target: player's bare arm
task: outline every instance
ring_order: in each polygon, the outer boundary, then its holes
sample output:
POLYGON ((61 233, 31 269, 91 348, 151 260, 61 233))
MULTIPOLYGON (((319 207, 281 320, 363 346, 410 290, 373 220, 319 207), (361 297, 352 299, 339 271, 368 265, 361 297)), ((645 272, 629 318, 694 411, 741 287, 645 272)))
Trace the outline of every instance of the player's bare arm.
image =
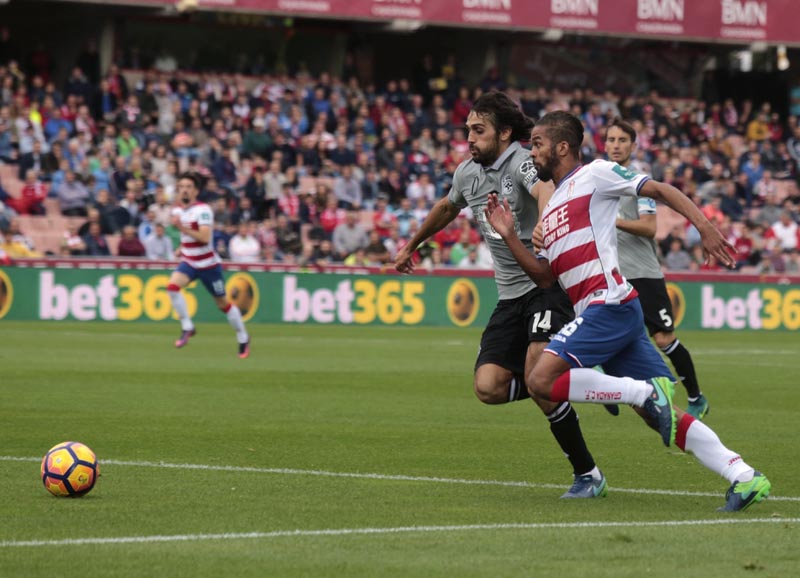
POLYGON ((554 185, 552 181, 546 181, 538 180, 531 189, 530 193, 538 202, 539 213, 541 214, 544 208, 549 201, 555 189, 554 185))
MULTIPOLYGON (((538 206, 538 212, 540 219, 546 205, 547 205, 555 190, 555 187, 552 181, 544 181, 538 180, 531 189, 531 195, 537 200, 538 206)), ((541 251, 543 240, 541 220, 539 220, 534 229, 531 240, 536 251, 541 251)))
POLYGON ((639 192, 642 196, 649 197, 662 202, 685 217, 696 227, 702 238, 703 248, 706 258, 706 262, 710 262, 710 257, 715 257, 717 261, 728 267, 733 267, 735 262, 732 256, 736 252, 734 247, 729 243, 718 229, 708 220, 694 203, 679 190, 668 184, 648 179, 642 186, 639 192))
POLYGON ((514 219, 507 199, 503 199, 502 205, 496 194, 492 193, 488 196, 488 201, 484 212, 488 222, 503 239, 522 270, 539 286, 543 288, 551 287, 556 281, 548 262, 544 259, 539 259, 528 250, 516 234, 514 227, 514 219))
POLYGON ((655 238, 657 227, 657 219, 656 215, 640 215, 638 219, 629 220, 623 219, 617 219, 616 225, 618 229, 634 235, 651 239, 655 238))
POLYGON ((536 251, 540 251, 543 247, 543 229, 542 224, 540 220, 534 229, 532 236, 532 242, 536 251))
POLYGON ((413 255, 419 245, 424 241, 445 227, 458 216, 460 209, 451 203, 447 197, 444 197, 435 204, 415 235, 410 239, 409 243, 398 252, 395 261, 395 266, 396 270, 402 273, 412 273, 416 267, 413 261, 413 255))

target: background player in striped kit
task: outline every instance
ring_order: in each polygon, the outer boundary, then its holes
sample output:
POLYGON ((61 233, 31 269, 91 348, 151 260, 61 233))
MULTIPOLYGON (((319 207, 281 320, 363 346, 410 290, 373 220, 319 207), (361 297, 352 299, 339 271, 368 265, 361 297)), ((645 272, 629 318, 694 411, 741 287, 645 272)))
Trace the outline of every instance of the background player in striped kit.
POLYGON ((250 341, 239 309, 227 299, 220 258, 213 248, 213 213, 209 205, 197 201, 200 187, 199 176, 191 173, 183 173, 179 178, 177 185, 177 194, 181 207, 175 210, 173 217, 173 224, 180 229, 181 249, 181 260, 175 271, 171 275, 167 289, 173 306, 180 320, 182 331, 180 338, 174 343, 177 348, 183 348, 196 332, 194 325, 189 314, 186 301, 180 290, 198 277, 214 299, 219 309, 224 313, 236 333, 238 344, 238 354, 240 358, 248 358, 250 351, 250 341))
MULTIPOLYGON (((656 344, 670 360, 685 388, 688 396, 687 413, 698 419, 703 419, 708 411, 709 405, 699 386, 691 354, 676 336, 671 302, 657 256, 655 238, 657 223, 656 204, 653 199, 645 197, 622 197, 620 201, 617 222, 618 253, 620 269, 623 275, 637 290, 647 329, 656 344)), ((634 126, 616 117, 608 127, 605 139, 606 152, 609 159, 625 168, 629 167, 636 139, 634 126)))
POLYGON ((643 316, 636 291, 619 273, 616 243, 616 217, 620 197, 641 195, 660 200, 690 220, 700 233, 705 254, 728 266, 734 265, 730 244, 689 199, 674 187, 637 174, 610 161, 596 160, 586 166, 580 163, 580 147, 583 140, 583 124, 571 113, 559 111, 546 114, 532 129, 531 156, 541 179, 552 179, 555 189, 542 213, 542 252, 538 258, 530 253, 515 231, 515 223, 508 201, 490 194, 485 211, 487 219, 506 243, 523 270, 541 287, 558 281, 575 307, 576 318, 554 336, 527 379, 532 396, 553 400, 604 404, 625 403, 634 406, 647 423, 658 430, 666 447, 673 444, 694 455, 703 465, 731 482, 722 511, 740 511, 765 498, 772 488, 768 478, 744 462, 740 455, 725 447, 712 429, 672 405, 674 386, 669 369, 645 332, 643 316), (606 374, 589 369, 601 364, 606 374))
MULTIPOLYGON (((453 221, 466 206, 471 208, 493 257, 499 300, 482 337, 474 374, 474 391, 479 400, 487 404, 503 404, 529 397, 524 375, 531 369, 552 335, 573 318, 572 306, 560 288, 539 289, 520 268, 500 237, 486 221, 483 210, 490 192, 500 191, 513 207, 514 223, 523 239, 528 239, 528 249, 532 251, 531 234, 539 214, 539 204, 544 202, 550 186, 539 182, 528 152, 519 142, 529 137, 533 123, 506 94, 491 91, 476 100, 467 120, 468 141, 472 158, 461 163, 455 171, 453 184, 447 197, 438 201, 411 240, 397 255, 395 265, 398 271, 409 274, 415 270, 414 253, 421 243, 453 221)), ((589 498, 606 495, 607 484, 585 444, 574 407, 565 400, 558 403, 536 400, 549 421, 551 431, 573 466, 573 485, 563 498, 589 498)))

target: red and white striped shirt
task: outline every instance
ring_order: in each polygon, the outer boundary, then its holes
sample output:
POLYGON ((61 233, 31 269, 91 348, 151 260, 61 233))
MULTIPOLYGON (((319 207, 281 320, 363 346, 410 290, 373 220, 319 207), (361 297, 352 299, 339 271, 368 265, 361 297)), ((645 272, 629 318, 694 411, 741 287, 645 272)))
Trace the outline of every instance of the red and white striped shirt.
MULTIPOLYGON (((213 247, 213 231, 208 243, 203 243, 182 232, 180 236, 182 261, 196 269, 206 269, 214 267, 221 262, 213 247)), ((174 211, 180 216, 181 225, 189 227, 196 232, 201 226, 206 225, 213 228, 213 213, 208 204, 198 202, 186 208, 179 208, 174 211)))
POLYGON ((588 305, 599 303, 616 304, 630 300, 637 295, 619 271, 616 225, 619 198, 623 196, 637 196, 640 188, 649 177, 637 174, 615 163, 603 160, 597 160, 587 165, 580 166, 564 178, 554 192, 542 215, 543 255, 549 260, 551 269, 573 304, 576 315, 580 315, 588 305))

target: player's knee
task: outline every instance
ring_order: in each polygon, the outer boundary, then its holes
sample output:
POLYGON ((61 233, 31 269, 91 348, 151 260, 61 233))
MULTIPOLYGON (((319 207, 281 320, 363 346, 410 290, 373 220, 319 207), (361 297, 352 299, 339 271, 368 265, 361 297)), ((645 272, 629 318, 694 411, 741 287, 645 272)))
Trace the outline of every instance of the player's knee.
POLYGON ((491 405, 498 404, 502 404, 508 402, 508 385, 498 383, 492 380, 479 379, 477 375, 474 384, 474 391, 476 396, 482 403, 491 405))
POLYGON ((664 349, 670 345, 675 341, 676 337, 673 332, 658 332, 653 335, 653 339, 656 344, 660 349, 664 349))
POLYGON ((531 397, 538 400, 550 400, 549 396, 551 387, 551 380, 540 370, 535 367, 527 374, 526 381, 526 386, 531 397))

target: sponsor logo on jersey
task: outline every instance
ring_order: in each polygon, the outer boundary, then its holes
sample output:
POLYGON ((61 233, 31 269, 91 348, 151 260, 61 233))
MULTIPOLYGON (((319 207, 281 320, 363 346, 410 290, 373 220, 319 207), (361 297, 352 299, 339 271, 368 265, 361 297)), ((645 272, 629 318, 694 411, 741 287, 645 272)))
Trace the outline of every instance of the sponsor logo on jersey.
POLYGON ((569 216, 568 211, 568 205, 563 205, 553 211, 542 220, 543 243, 546 248, 551 246, 553 242, 566 235, 570 232, 569 216))
POLYGON ((513 183, 512 178, 508 175, 503 175, 501 182, 501 191, 504 196, 510 196, 513 192, 513 183))
POLYGON ((612 170, 622 178, 626 180, 632 180, 639 175, 631 170, 621 166, 617 164, 613 164, 612 170))
POLYGON ((537 173, 532 161, 531 160, 527 160, 520 165, 519 170, 520 173, 523 177, 523 181, 526 187, 530 187, 531 184, 536 177, 537 173))

